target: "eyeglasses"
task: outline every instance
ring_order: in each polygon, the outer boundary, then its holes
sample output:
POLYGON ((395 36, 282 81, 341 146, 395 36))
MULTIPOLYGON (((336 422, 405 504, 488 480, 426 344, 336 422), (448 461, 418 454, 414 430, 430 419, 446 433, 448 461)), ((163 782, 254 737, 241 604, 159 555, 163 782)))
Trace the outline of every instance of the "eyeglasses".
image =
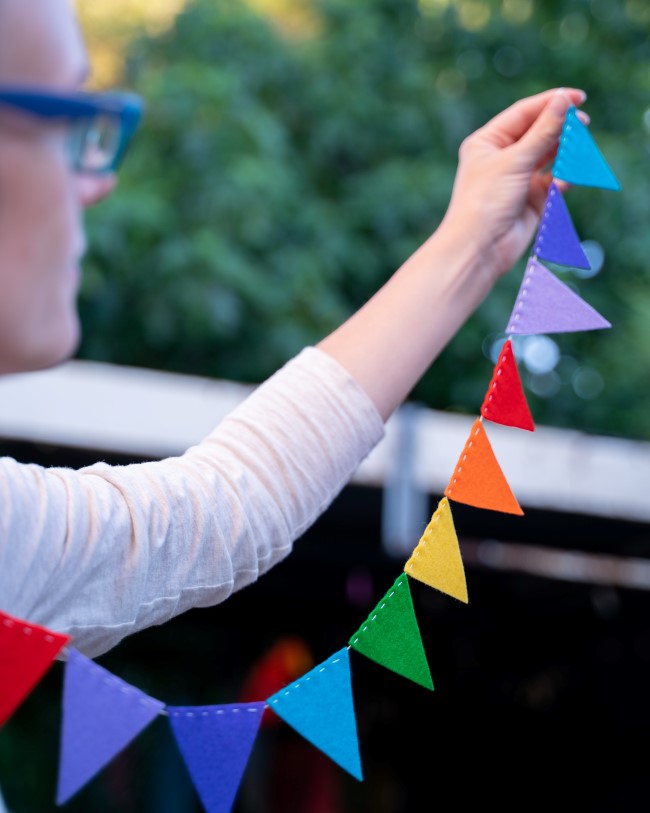
POLYGON ((71 167, 75 172, 95 174, 114 172, 122 161, 128 145, 137 127, 143 112, 143 101, 135 94, 123 92, 90 93, 82 91, 64 94, 43 89, 0 86, 0 104, 24 111, 41 119, 65 121, 68 125, 68 148, 71 167))

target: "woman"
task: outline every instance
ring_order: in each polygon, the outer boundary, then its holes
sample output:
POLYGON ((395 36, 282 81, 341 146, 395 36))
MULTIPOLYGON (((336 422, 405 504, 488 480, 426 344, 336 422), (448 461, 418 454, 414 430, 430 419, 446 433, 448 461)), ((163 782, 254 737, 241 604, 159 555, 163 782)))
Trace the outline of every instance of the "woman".
MULTIPOLYGON (((202 442, 177 458, 119 468, 99 464, 77 471, 24 465, 7 458, 0 460, 0 610, 71 635, 75 648, 94 658, 129 634, 194 607, 215 604, 249 583, 289 553, 293 543, 326 508, 383 435, 384 423, 456 332, 487 295, 498 278, 520 258, 534 236, 551 178, 539 171, 553 159, 567 109, 584 101, 586 95, 578 89, 550 90, 514 103, 463 142, 450 205, 439 228, 359 311, 316 346, 306 348, 261 386, 202 442)), ((88 72, 87 56, 69 0, 0 0, 0 372, 9 373, 52 367, 74 353, 80 336, 76 300, 84 248, 83 211, 113 191, 115 168, 138 118, 137 99, 79 95, 88 72), (107 124, 111 140, 97 140, 98 128, 107 124)))

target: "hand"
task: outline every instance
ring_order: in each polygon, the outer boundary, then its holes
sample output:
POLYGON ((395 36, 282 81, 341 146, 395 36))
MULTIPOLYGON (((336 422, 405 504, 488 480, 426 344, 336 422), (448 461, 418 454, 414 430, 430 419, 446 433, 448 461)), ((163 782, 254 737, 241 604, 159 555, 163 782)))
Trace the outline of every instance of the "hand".
MULTIPOLYGON (((511 268, 530 244, 541 216, 552 177, 548 167, 554 159, 567 110, 572 105, 581 105, 587 97, 583 90, 563 88, 551 90, 520 100, 500 113, 464 140, 459 151, 459 162, 449 207, 440 228, 457 241, 472 241, 493 282, 511 268)), ((578 112, 582 121, 587 124, 590 120, 585 113, 578 112)), ((557 181, 559 188, 564 189, 568 184, 557 181)))

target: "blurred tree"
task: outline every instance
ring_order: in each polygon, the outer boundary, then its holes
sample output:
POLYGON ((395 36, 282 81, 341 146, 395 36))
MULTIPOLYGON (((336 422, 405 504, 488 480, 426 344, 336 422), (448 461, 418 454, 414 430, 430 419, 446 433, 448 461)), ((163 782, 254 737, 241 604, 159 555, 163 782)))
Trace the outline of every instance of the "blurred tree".
POLYGON ((160 33, 168 28, 187 0, 113 0, 109 3, 97 2, 93 0, 72 0, 83 28, 87 45, 92 57, 92 72, 89 83, 95 88, 110 86, 121 79, 123 72, 124 52, 137 30, 143 30, 152 35, 160 33))
MULTIPOLYGON (((91 242, 81 303, 85 334, 81 357, 259 382, 306 343, 315 342, 361 304, 438 225, 449 198, 461 139, 518 97, 558 84, 585 87, 594 137, 621 182, 622 193, 574 187, 566 197, 578 234, 589 243, 598 273, 588 278, 558 267, 557 274, 614 324, 612 330, 549 337, 547 342, 519 340, 516 350, 535 422, 650 440, 650 393, 645 385, 650 364, 648 271, 650 191, 645 177, 650 141, 647 59, 650 49, 650 13, 640 0, 615 5, 601 0, 378 0, 276 0, 272 4, 193 0, 165 30, 144 31, 129 45, 122 81, 146 96, 149 109, 115 196, 89 215, 91 242)), ((430 406, 477 414, 521 279, 523 260, 495 289, 416 388, 412 397, 430 406)))

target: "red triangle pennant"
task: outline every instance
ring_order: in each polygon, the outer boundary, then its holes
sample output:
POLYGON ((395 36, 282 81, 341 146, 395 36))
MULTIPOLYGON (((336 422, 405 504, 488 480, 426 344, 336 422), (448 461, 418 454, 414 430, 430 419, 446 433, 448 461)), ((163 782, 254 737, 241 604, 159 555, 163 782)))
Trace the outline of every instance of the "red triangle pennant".
POLYGON ((47 672, 59 652, 70 641, 70 636, 54 632, 46 628, 20 620, 0 611, 0 712, 0 725, 1 727, 47 672))
POLYGON ((526 400, 513 351, 512 343, 509 338, 503 346, 481 408, 481 414, 492 422, 508 426, 534 431, 535 426, 526 400))
POLYGON ((476 419, 450 482, 445 490, 445 496, 454 501, 501 512, 522 515, 523 512, 509 486, 495 456, 480 419, 476 419))

